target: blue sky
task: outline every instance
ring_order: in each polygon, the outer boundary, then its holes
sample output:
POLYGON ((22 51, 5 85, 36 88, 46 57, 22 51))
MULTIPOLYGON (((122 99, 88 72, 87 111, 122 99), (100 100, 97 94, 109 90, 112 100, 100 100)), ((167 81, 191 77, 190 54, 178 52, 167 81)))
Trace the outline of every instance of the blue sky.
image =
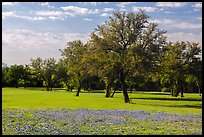
POLYGON ((58 49, 62 49, 66 48, 66 42, 79 39, 85 42, 89 39, 89 35, 97 26, 102 24, 107 21, 109 16, 113 16, 113 12, 118 11, 134 12, 137 13, 139 9, 143 9, 150 18, 148 19, 150 22, 154 22, 158 24, 158 28, 161 29, 167 30, 166 36, 168 41, 183 41, 198 42, 202 48, 202 2, 2 2, 2 62, 3 62, 9 65, 18 64, 29 64, 31 58, 35 58, 39 57, 44 58, 54 57, 56 59, 60 59, 60 53, 58 49))

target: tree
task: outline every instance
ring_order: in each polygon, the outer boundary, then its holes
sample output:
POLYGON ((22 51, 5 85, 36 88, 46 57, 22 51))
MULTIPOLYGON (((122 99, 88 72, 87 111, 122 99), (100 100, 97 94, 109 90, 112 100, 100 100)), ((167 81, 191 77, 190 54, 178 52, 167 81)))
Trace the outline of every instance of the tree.
POLYGON ((56 72, 58 79, 62 81, 65 85, 67 89, 67 91, 70 90, 72 91, 73 87, 71 84, 72 84, 71 77, 72 76, 68 75, 68 71, 66 67, 67 64, 66 63, 64 60, 60 59, 58 63, 56 68, 56 72))
POLYGON ((88 56, 88 50, 87 46, 89 45, 84 44, 79 40, 70 42, 67 43, 68 47, 63 50, 61 50, 62 54, 67 65, 68 76, 69 74, 74 79, 77 89, 76 97, 77 95, 78 97, 81 90, 83 84, 88 77, 89 76, 88 69, 86 61, 86 57, 88 56))
POLYGON ((119 80, 121 84, 123 92, 124 98, 125 103, 129 103, 129 97, 127 91, 128 84, 127 86, 126 80, 128 76, 137 75, 145 68, 150 68, 148 65, 153 66, 156 59, 156 53, 159 53, 161 47, 165 42, 165 38, 163 35, 166 31, 159 31, 154 23, 150 23, 147 21, 148 17, 141 9, 137 14, 133 13, 128 13, 122 12, 124 13, 115 12, 113 18, 109 16, 109 21, 106 21, 105 24, 98 26, 95 32, 91 33, 90 38, 91 36, 90 42, 92 45, 98 47, 94 49, 100 49, 101 55, 101 62, 108 62, 104 68, 112 69, 117 68, 118 70, 119 80))
POLYGON ((33 73, 39 77, 39 78, 43 80, 44 84, 46 87, 47 91, 52 91, 52 89, 54 85, 54 84, 57 80, 56 71, 56 62, 54 58, 50 58, 43 60, 40 58, 36 58, 38 59, 31 59, 31 65, 33 69, 33 73))
POLYGON ((8 64, 2 63, 2 87, 7 86, 8 86, 7 79, 9 77, 7 77, 9 69, 10 68, 6 65, 8 64))
POLYGON ((30 65, 25 64, 24 68, 23 69, 22 78, 19 82, 20 85, 25 87, 26 89, 27 85, 28 87, 31 81, 32 81, 31 78, 31 70, 29 66, 30 65))
POLYGON ((180 92, 182 98, 185 87, 186 76, 191 73, 190 72, 189 69, 191 68, 191 64, 196 60, 197 60, 199 53, 200 55, 201 50, 197 43, 183 42, 174 42, 176 43, 169 42, 164 48, 164 56, 162 61, 160 65, 161 65, 161 74, 167 78, 170 83, 170 87, 173 93, 171 94, 176 97, 177 97, 180 92))
POLYGON ((23 65, 18 65, 14 64, 16 65, 12 65, 9 69, 6 77, 7 81, 11 86, 15 86, 17 88, 19 87, 19 83, 21 79, 22 81, 24 73, 25 72, 24 69, 23 65))

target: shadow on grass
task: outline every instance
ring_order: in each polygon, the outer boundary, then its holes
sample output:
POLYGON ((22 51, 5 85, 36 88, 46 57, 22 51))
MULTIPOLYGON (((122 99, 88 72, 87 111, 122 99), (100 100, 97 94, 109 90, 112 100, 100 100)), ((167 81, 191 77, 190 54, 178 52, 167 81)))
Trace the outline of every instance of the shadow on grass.
POLYGON ((146 97, 148 98, 140 97, 136 97, 132 98, 129 99, 139 99, 152 100, 159 100, 172 101, 202 101, 202 98, 197 98, 199 99, 193 98, 156 98, 146 97))
MULTIPOLYGON (((146 105, 158 107, 170 107, 183 108, 189 108, 202 109, 202 104, 196 105, 168 105, 162 104, 164 105, 156 104, 143 104, 141 105, 146 105)), ((136 104, 136 101, 135 103, 133 98, 129 98, 131 99, 130 104, 136 104)))
POLYGON ((149 105, 152 106, 157 106, 166 107, 170 107, 183 108, 189 108, 202 109, 202 105, 160 105, 156 104, 158 105, 154 104, 156 105, 149 105))

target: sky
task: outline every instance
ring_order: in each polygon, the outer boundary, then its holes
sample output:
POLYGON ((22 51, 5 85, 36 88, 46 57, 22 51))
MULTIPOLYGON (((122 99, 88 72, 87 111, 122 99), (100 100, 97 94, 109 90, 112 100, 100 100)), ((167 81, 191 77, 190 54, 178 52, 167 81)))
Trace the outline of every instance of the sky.
POLYGON ((122 12, 124 11, 137 13, 139 9, 143 9, 149 17, 147 21, 157 23, 160 30, 167 30, 166 36, 168 41, 186 41, 199 43, 202 49, 202 2, 2 2, 2 62, 8 65, 13 65, 15 64, 22 65, 31 63, 30 59, 40 57, 43 59, 53 57, 57 60, 62 57, 59 49, 63 49, 67 47, 66 43, 69 41, 80 40, 84 42, 84 43, 88 41, 90 33, 94 31, 97 26, 102 24, 109 20, 109 16, 113 17, 113 12, 117 11, 122 12))

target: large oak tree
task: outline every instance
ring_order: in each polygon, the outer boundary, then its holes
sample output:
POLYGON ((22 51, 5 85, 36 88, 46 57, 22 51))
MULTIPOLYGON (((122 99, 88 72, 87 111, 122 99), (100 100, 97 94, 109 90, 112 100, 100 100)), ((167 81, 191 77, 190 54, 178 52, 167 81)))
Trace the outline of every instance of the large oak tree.
POLYGON ((126 80, 128 76, 137 75, 144 72, 141 71, 143 70, 147 71, 150 67, 155 65, 157 57, 166 39, 163 35, 166 31, 159 31, 156 24, 147 22, 148 16, 141 9, 138 13, 128 13, 122 12, 124 13, 115 12, 113 17, 109 17, 109 20, 102 25, 98 25, 94 32, 89 36, 91 37, 90 42, 93 46, 98 47, 94 49, 100 49, 101 55, 100 60, 103 66, 105 62, 109 65, 101 67, 104 69, 111 69, 110 66, 118 69, 119 80, 121 84, 123 92, 125 104, 130 102, 127 90, 127 84, 126 80))

